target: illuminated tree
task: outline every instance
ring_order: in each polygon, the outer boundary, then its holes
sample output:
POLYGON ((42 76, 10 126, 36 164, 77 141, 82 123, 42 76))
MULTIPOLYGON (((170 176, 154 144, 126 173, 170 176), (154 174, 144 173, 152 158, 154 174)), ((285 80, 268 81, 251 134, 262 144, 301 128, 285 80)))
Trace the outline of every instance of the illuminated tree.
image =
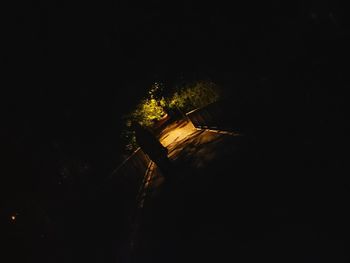
POLYGON ((166 105, 166 101, 162 94, 163 87, 160 83, 155 83, 148 92, 148 96, 142 100, 138 103, 133 111, 124 117, 125 124, 125 128, 120 136, 126 145, 125 149, 129 154, 137 148, 136 140, 134 132, 131 127, 132 122, 137 122, 143 126, 148 127, 152 127, 156 121, 160 120, 166 113, 165 109, 166 105))
POLYGON ((132 112, 125 116, 126 129, 122 132, 122 138, 125 142, 127 152, 133 151, 137 147, 136 142, 135 135, 131 128, 131 123, 136 121, 143 126, 152 128, 155 123, 163 118, 166 114, 175 115, 174 113, 179 111, 183 113, 190 111, 194 109, 203 107, 218 100, 220 95, 220 89, 215 83, 208 81, 198 81, 179 88, 174 92, 168 96, 164 96, 164 86, 160 83, 154 83, 150 89, 147 97, 140 101, 132 112))
POLYGON ((220 96, 220 90, 218 86, 214 83, 209 81, 199 81, 181 88, 177 91, 174 94, 169 100, 169 107, 173 108, 176 107, 180 109, 185 112, 191 111, 196 108, 200 108, 212 103, 218 100, 220 96))
POLYGON ((166 114, 160 102, 155 99, 145 99, 139 104, 134 112, 132 112, 131 116, 133 120, 137 121, 142 125, 147 127, 151 127, 154 123, 155 121, 159 120, 166 114))

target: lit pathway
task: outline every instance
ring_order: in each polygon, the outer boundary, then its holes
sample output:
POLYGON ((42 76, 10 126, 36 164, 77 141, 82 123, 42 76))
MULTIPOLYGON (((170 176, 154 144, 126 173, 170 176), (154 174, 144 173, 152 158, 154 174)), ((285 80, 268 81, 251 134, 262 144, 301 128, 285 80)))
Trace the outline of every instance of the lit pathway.
MULTIPOLYGON (((213 185, 212 180, 221 173, 231 171, 233 163, 227 160, 233 158, 238 159, 240 145, 242 138, 239 134, 227 133, 222 134, 214 131, 196 129, 188 120, 182 120, 167 127, 159 137, 162 144, 168 148, 169 152, 169 157, 174 165, 174 170, 171 175, 172 179, 168 183, 161 174, 154 171, 146 194, 143 216, 140 222, 141 223, 137 240, 135 240, 136 248, 134 253, 136 262, 144 258, 141 262, 150 262, 146 260, 158 262, 168 262, 168 259, 164 259, 163 257, 167 250, 157 252, 157 255, 149 255, 150 252, 158 246, 164 246, 158 238, 164 238, 168 241, 173 233, 173 226, 169 225, 164 229, 164 234, 169 234, 169 237, 159 237, 160 233, 158 227, 163 225, 170 217, 182 226, 183 222, 179 222, 183 219, 184 213, 189 208, 183 205, 183 200, 188 198, 188 206, 196 199, 200 191, 207 191, 209 186, 213 185), (222 166, 223 162, 227 166, 222 166), (190 190, 191 194, 187 195, 190 190)), ((219 177, 214 180, 223 181, 219 177)), ((176 237, 173 241, 179 242, 176 237)), ((186 227, 181 232, 186 231, 186 227)), ((209 193, 206 197, 210 197, 209 193)))
MULTIPOLYGON (((324 217, 323 203, 314 209, 315 199, 309 192, 310 188, 300 188, 297 180, 293 181, 295 175, 289 172, 294 163, 284 166, 286 157, 279 152, 267 155, 268 147, 263 148, 256 144, 254 138, 225 134, 207 130, 197 130, 189 123, 183 121, 170 126, 164 130, 160 137, 162 144, 168 147, 170 159, 174 164, 174 170, 166 180, 156 171, 151 179, 140 219, 131 260, 126 262, 139 263, 211 262, 349 262, 342 260, 333 260, 336 254, 345 259, 343 245, 337 241, 322 239, 322 228, 315 235, 315 230, 321 227, 314 221, 324 217), (315 216, 313 211, 319 211, 319 216, 315 216)), ((267 140, 263 145, 269 145, 267 140)))
MULTIPOLYGON (((218 157, 222 152, 226 152, 224 148, 217 149, 218 146, 223 146, 222 144, 227 140, 232 141, 232 138, 236 143, 237 139, 232 137, 239 137, 240 133, 224 132, 216 130, 200 129, 195 128, 191 122, 187 120, 182 120, 167 127, 160 136, 160 140, 163 145, 169 149, 169 158, 173 161, 177 163, 181 161, 182 165, 185 159, 191 158, 193 162, 190 164, 199 169, 201 165, 197 165, 210 158, 215 156, 218 157)), ((235 147, 229 149, 231 150, 235 147)))
POLYGON ((190 136, 196 132, 197 130, 190 121, 183 120, 181 121, 180 121, 170 125, 165 129, 164 130, 160 136, 160 140, 162 144, 166 147, 170 147, 178 143, 187 137, 190 136))
MULTIPOLYGON (((193 168, 200 168, 204 167, 206 163, 216 158, 219 158, 220 153, 222 153, 226 151, 223 146, 224 140, 234 136, 241 136, 237 133, 205 129, 196 129, 189 120, 185 119, 169 125, 162 132, 159 137, 160 142, 167 148, 169 153, 168 155, 171 160, 177 167, 185 164, 190 161, 193 168), (219 150, 215 148, 221 144, 221 149, 219 150)), ((164 179, 155 169, 152 175, 152 179, 149 186, 153 192, 163 183, 164 179)))

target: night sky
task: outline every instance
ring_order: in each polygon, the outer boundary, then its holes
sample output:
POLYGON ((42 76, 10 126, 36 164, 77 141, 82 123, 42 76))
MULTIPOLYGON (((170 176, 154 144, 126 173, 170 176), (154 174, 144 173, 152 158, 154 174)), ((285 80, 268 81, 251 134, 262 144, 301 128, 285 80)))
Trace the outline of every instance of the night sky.
POLYGON ((0 191, 6 213, 24 207, 25 201, 39 203, 55 216, 49 209, 60 202, 67 192, 98 183, 110 173, 121 160, 122 147, 119 136, 122 128, 122 116, 130 110, 145 93, 152 83, 160 81, 171 87, 182 81, 205 78, 215 80, 236 102, 252 104, 253 109, 260 110, 259 104, 266 101, 270 113, 274 112, 269 129, 280 128, 289 118, 293 123, 292 127, 304 127, 309 136, 318 127, 331 127, 332 139, 343 132, 345 99, 343 89, 348 84, 348 43, 349 35, 348 18, 343 7, 336 1, 293 1, 289 4, 283 4, 279 1, 261 1, 257 3, 242 1, 229 3, 176 1, 172 3, 165 1, 146 1, 140 3, 125 1, 99 1, 91 2, 59 1, 12 1, 3 10, 2 49, 1 128, 2 177, 0 191))

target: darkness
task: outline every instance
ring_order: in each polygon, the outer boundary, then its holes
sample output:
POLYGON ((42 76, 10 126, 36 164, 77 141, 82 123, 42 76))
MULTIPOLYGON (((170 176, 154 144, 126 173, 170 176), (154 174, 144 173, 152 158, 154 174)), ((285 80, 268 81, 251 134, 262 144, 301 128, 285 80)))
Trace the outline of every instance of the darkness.
MULTIPOLYGON (((75 227, 75 223, 67 223, 73 210, 80 217, 85 203, 82 196, 101 182, 123 159, 120 137, 122 118, 145 93, 153 82, 160 81, 171 87, 179 83, 199 79, 211 79, 221 86, 231 101, 246 108, 255 116, 268 116, 265 123, 256 122, 260 131, 269 131, 274 134, 295 134, 299 139, 323 140, 334 156, 344 161, 347 141, 345 112, 347 103, 344 91, 349 85, 349 20, 344 7, 336 1, 294 1, 289 4, 280 1, 236 2, 221 4, 214 2, 209 3, 149 1, 137 4, 126 1, 81 2, 59 1, 16 1, 3 8, 2 52, 1 124, 0 128, 2 161, 1 184, 1 223, 7 231, 3 241, 9 244, 9 254, 22 249, 18 242, 23 236, 12 234, 8 216, 18 211, 23 215, 23 233, 35 232, 42 226, 39 219, 32 219, 31 213, 55 222, 56 232, 60 232, 57 243, 70 239, 69 231, 75 227)), ((34 244, 44 241, 30 238, 31 234, 23 234, 34 244)), ((98 226, 90 225, 91 231, 97 231, 98 226)), ((70 243, 64 246, 67 251, 72 248, 70 243)), ((66 262, 58 256, 57 262, 66 262)))

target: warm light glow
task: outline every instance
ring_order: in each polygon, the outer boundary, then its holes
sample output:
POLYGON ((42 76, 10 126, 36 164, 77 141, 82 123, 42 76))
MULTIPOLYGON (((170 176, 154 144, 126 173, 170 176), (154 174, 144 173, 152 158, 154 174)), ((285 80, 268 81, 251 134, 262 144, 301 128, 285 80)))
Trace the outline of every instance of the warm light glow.
POLYGON ((188 124, 175 128, 170 128, 169 131, 167 131, 161 136, 160 141, 164 146, 168 146, 173 143, 177 141, 180 141, 184 139, 191 134, 192 134, 197 131, 196 130, 191 122, 186 123, 188 124))
POLYGON ((13 215, 12 217, 11 215, 11 219, 14 221, 16 218, 17 217, 13 215))

